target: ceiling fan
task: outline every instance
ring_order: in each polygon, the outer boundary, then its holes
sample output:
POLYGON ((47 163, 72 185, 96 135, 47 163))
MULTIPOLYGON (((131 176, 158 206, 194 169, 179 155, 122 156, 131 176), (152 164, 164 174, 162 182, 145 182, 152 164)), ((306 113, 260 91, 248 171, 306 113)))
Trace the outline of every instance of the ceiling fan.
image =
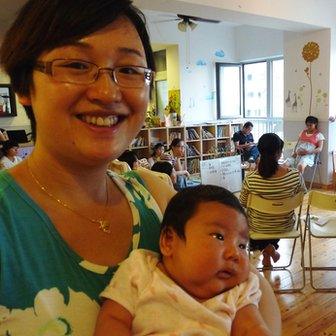
POLYGON ((169 20, 162 21, 160 22, 175 21, 179 21, 178 25, 178 29, 183 32, 186 32, 189 26, 190 30, 194 30, 197 26, 197 22, 217 23, 221 22, 218 20, 209 19, 193 16, 186 15, 182 14, 177 14, 177 18, 169 20))

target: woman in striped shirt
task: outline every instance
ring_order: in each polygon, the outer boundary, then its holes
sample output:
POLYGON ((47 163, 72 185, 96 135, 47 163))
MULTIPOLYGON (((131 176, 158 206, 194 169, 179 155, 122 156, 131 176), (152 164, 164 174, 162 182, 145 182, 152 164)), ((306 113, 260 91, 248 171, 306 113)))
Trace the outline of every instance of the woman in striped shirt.
MULTIPOLYGON (((301 191, 306 191, 305 183, 302 176, 298 170, 285 166, 279 165, 278 161, 281 155, 284 143, 275 133, 266 133, 259 138, 258 149, 260 153, 260 159, 257 170, 248 175, 244 180, 240 196, 240 201, 242 205, 246 207, 249 193, 256 194, 267 199, 280 199, 293 196, 301 191)), ((259 233, 276 232, 283 232, 292 230, 295 220, 293 211, 284 216, 284 215, 279 216, 266 214, 252 209, 248 211, 250 229, 259 233)), ((267 267, 271 266, 271 257, 274 262, 279 260, 280 256, 277 250, 279 240, 252 240, 251 238, 250 243, 251 250, 259 250, 263 251, 263 265, 267 267)))

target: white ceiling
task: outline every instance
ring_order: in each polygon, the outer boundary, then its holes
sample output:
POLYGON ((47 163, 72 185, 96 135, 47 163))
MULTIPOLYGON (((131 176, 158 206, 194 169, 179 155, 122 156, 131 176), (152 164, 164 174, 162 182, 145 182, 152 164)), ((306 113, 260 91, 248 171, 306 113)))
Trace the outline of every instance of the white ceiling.
MULTIPOLYGON (((213 7, 198 5, 179 1, 155 0, 134 0, 134 4, 138 6, 140 9, 149 10, 148 20, 151 21, 163 19, 168 16, 168 18, 173 17, 173 14, 183 14, 195 16, 199 16, 204 18, 215 19, 222 21, 221 25, 229 25, 233 26, 240 25, 249 25, 282 30, 295 31, 306 31, 319 29, 320 27, 297 22, 278 19, 235 11, 215 8, 213 7)), ((0 40, 15 16, 18 9, 24 4, 26 0, 0 0, 1 4, 0 17, 0 40)))

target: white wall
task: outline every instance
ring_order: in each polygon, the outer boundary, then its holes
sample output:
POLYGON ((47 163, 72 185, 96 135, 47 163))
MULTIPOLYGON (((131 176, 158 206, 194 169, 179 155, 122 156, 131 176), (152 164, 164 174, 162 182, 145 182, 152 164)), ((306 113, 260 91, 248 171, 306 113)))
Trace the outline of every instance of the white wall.
POLYGON ((280 30, 261 28, 262 27, 244 26, 246 25, 235 28, 236 51, 237 59, 240 61, 245 61, 261 59, 268 58, 272 56, 283 56, 283 36, 284 32, 280 30))
POLYGON ((278 56, 283 54, 283 31, 271 30, 255 27, 240 27, 203 23, 199 23, 197 27, 189 33, 190 41, 190 53, 188 53, 188 34, 181 32, 177 29, 177 21, 172 22, 152 23, 148 22, 152 42, 162 44, 177 44, 179 52, 179 68, 181 99, 182 104, 181 108, 183 121, 187 124, 197 123, 216 120, 216 105, 215 62, 237 62, 241 60, 256 59, 278 56), (216 52, 223 52, 223 57, 216 56, 216 52))

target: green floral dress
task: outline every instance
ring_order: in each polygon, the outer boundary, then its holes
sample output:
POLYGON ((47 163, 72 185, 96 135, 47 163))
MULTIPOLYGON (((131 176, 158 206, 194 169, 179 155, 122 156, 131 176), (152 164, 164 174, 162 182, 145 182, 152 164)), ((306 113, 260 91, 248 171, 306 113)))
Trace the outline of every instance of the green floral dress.
MULTIPOLYGON (((112 267, 97 265, 85 260, 73 251, 62 238, 46 214, 15 181, 7 171, 2 171, 0 175, 0 336, 24 336, 56 336, 67 335, 92 336, 100 302, 99 295, 109 282, 117 267, 112 267)), ((158 205, 145 187, 140 177, 135 173, 122 177, 108 171, 109 175, 124 194, 128 201, 133 214, 133 237, 129 252, 138 248, 143 248, 158 251, 159 232, 162 215, 158 205)))

